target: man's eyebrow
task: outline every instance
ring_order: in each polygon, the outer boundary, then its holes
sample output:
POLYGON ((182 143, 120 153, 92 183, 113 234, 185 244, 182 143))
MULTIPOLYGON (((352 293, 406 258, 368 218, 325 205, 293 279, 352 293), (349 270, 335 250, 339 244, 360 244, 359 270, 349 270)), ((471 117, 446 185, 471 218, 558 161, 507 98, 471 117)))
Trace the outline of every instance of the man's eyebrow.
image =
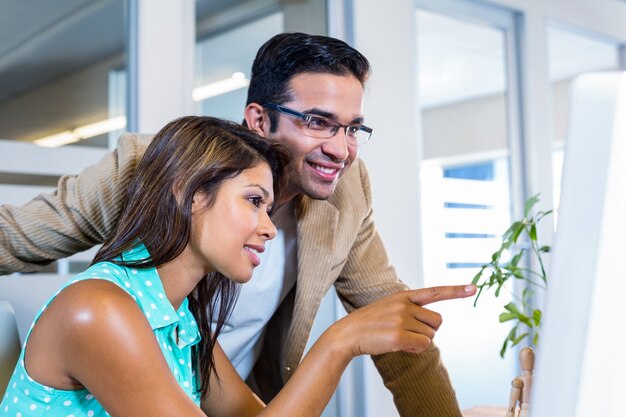
MULTIPOLYGON (((314 108, 303 111, 304 114, 311 114, 320 116, 333 120, 337 121, 337 116, 333 113, 328 112, 317 108, 314 108)), ((364 120, 364 116, 358 116, 348 123, 349 124, 362 124, 364 120)))

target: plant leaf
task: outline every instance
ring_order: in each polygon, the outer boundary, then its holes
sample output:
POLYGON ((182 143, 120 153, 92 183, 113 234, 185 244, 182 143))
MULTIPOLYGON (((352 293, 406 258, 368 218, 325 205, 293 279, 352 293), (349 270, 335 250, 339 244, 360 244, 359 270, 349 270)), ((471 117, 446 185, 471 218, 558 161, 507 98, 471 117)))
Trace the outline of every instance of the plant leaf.
POLYGON ((546 289, 540 282, 536 282, 535 278, 541 278, 547 285, 547 279, 541 254, 551 252, 549 245, 540 246, 538 240, 538 222, 553 211, 538 211, 533 215, 533 209, 539 201, 539 193, 526 200, 524 207, 524 217, 518 221, 514 221, 502 236, 502 241, 498 250, 492 253, 490 262, 483 265, 472 281, 479 289, 474 302, 476 306, 479 295, 495 286, 494 296, 498 297, 508 281, 512 278, 525 280, 529 283, 524 286, 521 297, 514 295, 515 300, 504 306, 504 311, 499 314, 500 323, 510 322, 513 326, 503 342, 500 352, 502 358, 509 348, 532 336, 532 344, 536 346, 539 336, 539 329, 541 325, 542 313, 540 309, 531 309, 534 284, 539 288, 546 289), (525 261, 525 255, 537 258, 539 272, 534 270, 534 264, 529 266, 525 261), (521 330, 523 325, 525 332, 521 335, 516 334, 521 330))
POLYGON ((550 210, 546 211, 541 211, 535 216, 536 218, 536 222, 540 221, 542 218, 550 214, 552 214, 553 210, 550 210))
POLYGON ((490 262, 494 263, 497 263, 499 260, 501 256, 503 247, 501 249, 493 253, 491 259, 493 260, 490 262))
POLYGON ((483 291, 484 286, 480 285, 482 286, 477 287, 479 288, 474 300, 473 306, 476 307, 477 303, 478 300, 483 291))
POLYGON ((484 269, 484 266, 474 277, 472 281, 472 284, 477 284, 483 273, 484 269))
POLYGON ((517 240, 524 229, 524 223, 520 221, 513 223, 512 227, 512 230, 510 240, 515 243, 517 243, 517 240))
POLYGON ((520 335, 513 340, 512 341, 512 346, 514 346, 516 345, 527 336, 528 336, 528 332, 527 332, 520 335))
POLYGON ((504 356, 508 346, 510 340, 514 340, 516 336, 517 326, 516 324, 510 331, 507 336, 504 340, 500 353, 501 358, 504 358, 504 356))
POLYGON ((503 358, 504 358, 507 348, 509 340, 507 339, 505 339, 505 340, 500 351, 500 357, 503 358))
POLYGON ((524 213, 524 217, 529 217, 529 214, 532 209, 532 208, 539 200, 539 194, 537 194, 527 199, 525 203, 524 213))
POLYGON ((531 328, 533 327, 533 325, 529 317, 525 315, 521 314, 519 314, 518 319, 520 321, 526 325, 527 326, 531 328))
POLYGON ((511 302, 504 306, 504 308, 512 313, 519 315, 520 313, 517 307, 514 302, 511 302))
POLYGON ((517 268, 516 270, 512 271, 512 273, 516 278, 521 279, 525 279, 525 277, 522 272, 521 269, 517 268))
POLYGON ((517 317, 515 314, 511 313, 501 313, 499 316, 499 322, 502 323, 511 320, 515 319, 517 317))
POLYGON ((503 237, 503 244, 508 243, 512 241, 511 236, 513 236, 519 229, 523 228, 523 222, 521 221, 514 221, 504 234, 503 237))
POLYGON ((513 257, 510 262, 511 265, 517 266, 522 257, 524 253, 524 250, 520 250, 520 252, 513 257))

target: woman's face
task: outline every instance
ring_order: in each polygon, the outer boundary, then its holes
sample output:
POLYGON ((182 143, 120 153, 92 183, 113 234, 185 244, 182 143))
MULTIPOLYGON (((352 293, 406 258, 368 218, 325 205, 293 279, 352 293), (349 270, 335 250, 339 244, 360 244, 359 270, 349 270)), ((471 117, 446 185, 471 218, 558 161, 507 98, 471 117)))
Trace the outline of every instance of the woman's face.
POLYGON ((257 254, 264 251, 265 242, 275 237, 276 229, 268 216, 274 200, 272 173, 267 163, 263 162, 242 172, 236 177, 223 181, 218 189, 214 203, 211 207, 207 207, 207 197, 199 191, 194 197, 192 208, 192 220, 191 237, 188 248, 195 262, 204 267, 205 272, 218 271, 233 281, 240 283, 246 282, 251 278, 253 270, 261 262, 257 254))

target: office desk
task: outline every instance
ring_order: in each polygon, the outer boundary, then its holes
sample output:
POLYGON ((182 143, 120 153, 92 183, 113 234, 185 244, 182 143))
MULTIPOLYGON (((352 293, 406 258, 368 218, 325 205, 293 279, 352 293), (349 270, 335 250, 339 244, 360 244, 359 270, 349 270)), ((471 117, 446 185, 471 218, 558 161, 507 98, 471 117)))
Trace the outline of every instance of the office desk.
POLYGON ((504 417, 507 411, 506 407, 481 406, 477 406, 463 411, 463 417, 504 417))

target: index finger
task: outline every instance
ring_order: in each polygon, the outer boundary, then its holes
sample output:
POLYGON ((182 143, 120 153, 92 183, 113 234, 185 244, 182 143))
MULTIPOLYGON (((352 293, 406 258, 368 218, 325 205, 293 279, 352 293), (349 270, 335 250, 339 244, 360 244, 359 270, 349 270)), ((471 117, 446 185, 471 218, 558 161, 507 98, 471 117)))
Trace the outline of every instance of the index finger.
POLYGON ((476 286, 472 284, 467 285, 447 286, 441 286, 431 287, 413 290, 408 290, 410 302, 411 301, 419 306, 422 306, 436 302, 446 300, 464 298, 470 297, 476 293, 476 286))

